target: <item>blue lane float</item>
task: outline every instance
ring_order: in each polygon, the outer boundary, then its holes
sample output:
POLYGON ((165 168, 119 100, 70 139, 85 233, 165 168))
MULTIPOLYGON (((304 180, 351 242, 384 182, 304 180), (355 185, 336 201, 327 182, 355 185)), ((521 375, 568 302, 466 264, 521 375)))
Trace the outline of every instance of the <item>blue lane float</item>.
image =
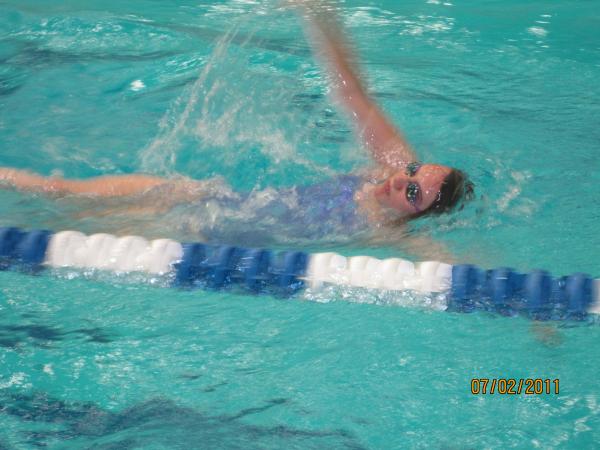
POLYGON ((594 291, 594 283, 598 288, 599 280, 594 280, 586 274, 577 273, 570 276, 555 278, 545 271, 535 270, 524 275, 509 268, 502 268, 485 271, 471 265, 458 265, 453 267, 452 287, 449 308, 459 311, 468 312, 480 309, 497 312, 504 315, 514 315, 524 313, 537 320, 563 320, 567 319, 578 320, 585 318, 588 313, 598 314, 599 293, 594 291))
POLYGON ((117 237, 109 234, 95 234, 90 236, 74 231, 51 232, 47 230, 24 231, 14 227, 0 228, 0 270, 14 269, 34 273, 47 268, 71 267, 119 272, 144 272, 152 274, 170 275, 173 287, 184 288, 225 289, 232 286, 253 294, 266 293, 283 296, 297 295, 302 292, 313 293, 329 286, 353 287, 389 293, 407 291, 443 297, 445 310, 460 312, 488 311, 507 316, 524 315, 536 320, 583 320, 590 314, 600 314, 600 280, 581 273, 554 279, 547 271, 537 270, 524 274, 505 267, 487 270, 471 265, 450 265, 434 261, 415 263, 398 258, 381 260, 365 256, 346 257, 333 253, 318 253, 310 254, 294 251, 276 251, 196 243, 180 243, 167 239, 149 240, 136 236, 117 237))

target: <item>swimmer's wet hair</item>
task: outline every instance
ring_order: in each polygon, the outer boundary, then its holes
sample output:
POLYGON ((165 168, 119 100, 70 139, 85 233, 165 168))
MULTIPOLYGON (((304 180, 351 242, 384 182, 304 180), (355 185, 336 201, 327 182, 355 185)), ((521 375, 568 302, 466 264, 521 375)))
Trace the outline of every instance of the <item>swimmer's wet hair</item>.
POLYGON ((456 207, 463 199, 468 200, 472 199, 474 195, 474 185, 468 179, 465 173, 456 169, 452 169, 442 182, 440 190, 437 197, 431 205, 426 209, 410 217, 415 218, 430 214, 440 214, 450 211, 456 207))

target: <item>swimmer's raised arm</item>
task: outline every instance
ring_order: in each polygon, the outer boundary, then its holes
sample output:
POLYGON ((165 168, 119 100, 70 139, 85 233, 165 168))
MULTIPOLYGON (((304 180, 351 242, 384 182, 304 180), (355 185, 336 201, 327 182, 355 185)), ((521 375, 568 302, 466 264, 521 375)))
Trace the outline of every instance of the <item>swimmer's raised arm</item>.
POLYGON ((371 99, 363 86, 355 68, 352 63, 352 58, 348 46, 343 37, 341 30, 331 12, 331 8, 326 8, 321 2, 306 0, 295 0, 294 4, 300 6, 306 21, 307 34, 317 55, 323 60, 331 74, 336 95, 350 114, 365 145, 370 151, 377 162, 383 165, 398 168, 417 160, 415 153, 400 131, 394 126, 375 102, 371 99))

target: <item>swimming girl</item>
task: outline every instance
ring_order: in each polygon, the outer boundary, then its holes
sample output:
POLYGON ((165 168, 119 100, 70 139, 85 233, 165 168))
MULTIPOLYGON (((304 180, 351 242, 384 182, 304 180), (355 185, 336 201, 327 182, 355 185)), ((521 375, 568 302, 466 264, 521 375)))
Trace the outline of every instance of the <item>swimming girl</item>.
MULTIPOLYGON (((211 202, 235 211, 252 210, 253 214, 237 214, 237 231, 245 227, 250 235, 259 232, 257 222, 274 224, 280 228, 282 222, 295 225, 288 231, 296 237, 312 239, 343 232, 350 234, 365 228, 384 230, 386 224, 398 224, 428 214, 437 214, 451 210, 470 188, 465 176, 461 171, 443 165, 420 163, 415 153, 402 134, 390 121, 370 97, 358 76, 341 33, 330 13, 321 10, 316 2, 296 1, 304 16, 307 33, 316 55, 323 61, 329 72, 334 93, 354 123, 358 136, 379 166, 366 176, 344 175, 316 185, 276 191, 271 190, 244 194, 234 192, 224 183, 211 180, 171 180, 140 174, 100 177, 82 180, 65 179, 58 177, 45 177, 11 168, 0 168, 0 180, 18 189, 60 195, 92 196, 97 198, 141 196, 150 192, 162 192, 170 206, 194 203, 207 205, 211 202), (241 227, 238 220, 250 222, 247 226, 241 227)), ((235 239, 234 233, 225 233, 226 224, 217 221, 208 234, 214 239, 235 239)))

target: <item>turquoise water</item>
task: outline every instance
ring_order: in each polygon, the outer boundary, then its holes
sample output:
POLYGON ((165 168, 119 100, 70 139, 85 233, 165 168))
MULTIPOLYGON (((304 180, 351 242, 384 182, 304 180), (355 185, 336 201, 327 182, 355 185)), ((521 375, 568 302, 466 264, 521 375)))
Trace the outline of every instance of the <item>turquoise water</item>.
MULTIPOLYGON (((410 448, 592 448, 600 441, 599 326, 586 324, 534 327, 527 319, 444 313, 430 309, 379 305, 359 292, 339 292, 317 302, 162 289, 126 278, 68 271, 35 277, 0 272, 0 448, 410 448), (561 394, 534 396, 473 396, 469 384, 473 377, 536 377, 560 379, 561 394)), ((220 175, 238 190, 306 184, 367 166, 368 159, 355 143, 349 125, 327 96, 327 81, 312 57, 295 16, 275 3, 243 1, 199 2, 19 1, 0 1, 0 165, 71 177, 136 172, 199 178, 220 175)), ((558 275, 584 271, 598 278, 599 131, 600 105, 600 11, 594 2, 400 2, 379 0, 371 2, 346 1, 339 11, 354 41, 372 93, 407 134, 423 160, 450 164, 468 171, 477 187, 477 198, 458 214, 414 223, 410 232, 440 240, 459 259, 488 267, 506 265, 522 270, 545 268, 558 275)), ((146 236, 193 240, 203 219, 184 207, 159 216, 102 215, 96 205, 2 190, 0 225, 137 233, 146 236)), ((396 244, 374 246, 368 242, 300 243, 281 233, 280 245, 384 257, 406 253, 396 244)))

